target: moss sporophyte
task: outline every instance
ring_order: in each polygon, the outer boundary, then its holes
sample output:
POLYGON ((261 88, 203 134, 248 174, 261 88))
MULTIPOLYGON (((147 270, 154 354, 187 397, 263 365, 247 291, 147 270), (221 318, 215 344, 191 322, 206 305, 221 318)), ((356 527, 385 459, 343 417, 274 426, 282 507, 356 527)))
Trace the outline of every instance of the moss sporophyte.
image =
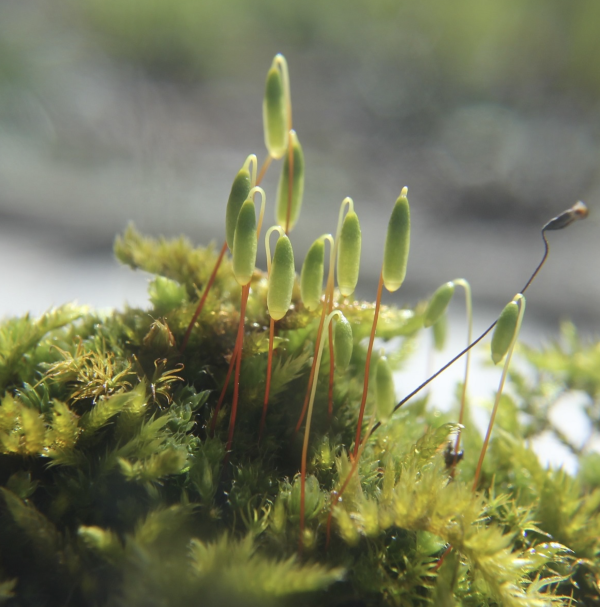
MULTIPOLYGON (((473 340, 471 290, 464 278, 446 282, 425 302, 406 310, 381 304, 382 290, 399 291, 409 268, 410 210, 406 187, 392 205, 375 303, 354 301, 362 247, 359 205, 344 197, 335 233, 319 235, 306 254, 298 280, 291 230, 301 225, 305 157, 293 127, 287 62, 278 54, 268 72, 262 110, 267 156, 260 169, 256 155, 249 154, 234 179, 225 211, 222 249, 194 248, 187 240, 153 240, 129 228, 114 244, 118 260, 156 275, 149 287, 151 309, 98 314, 68 304, 41 317, 9 319, 0 326, 0 599, 10 605, 335 605, 586 605, 600 602, 600 474, 597 460, 577 449, 582 472, 578 478, 542 467, 525 440, 549 429, 547 413, 558 393, 579 388, 596 400, 600 394, 600 349, 581 345, 573 329, 564 329, 570 349, 555 345, 541 352, 523 350, 541 373, 535 385, 508 371, 525 309, 525 294, 549 255, 547 235, 588 214, 581 202, 543 225, 544 256, 530 278, 483 334, 473 340), (468 323, 466 348, 398 401, 393 377, 421 328, 431 327, 437 347, 443 340, 449 305, 457 286, 464 289, 468 323), (493 363, 505 361, 485 440, 472 425, 468 404, 469 353, 490 332, 493 363), (445 415, 431 410, 422 388, 464 355, 465 374, 455 408, 445 415), (281 174, 274 201, 275 225, 266 230, 267 273, 255 268, 265 208, 272 197, 259 186, 270 166, 281 160, 281 174), (513 381, 513 397, 502 393, 505 381, 513 381), (383 344, 402 337, 400 351, 383 344)), ((594 407, 589 408, 591 423, 599 423, 594 407)))

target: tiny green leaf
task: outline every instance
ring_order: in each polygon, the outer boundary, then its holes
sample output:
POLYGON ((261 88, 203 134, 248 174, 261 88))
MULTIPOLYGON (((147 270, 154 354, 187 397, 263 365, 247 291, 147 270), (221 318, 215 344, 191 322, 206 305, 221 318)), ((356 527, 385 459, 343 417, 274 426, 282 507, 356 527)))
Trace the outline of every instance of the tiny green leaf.
POLYGON ((300 283, 301 289, 301 298, 306 308, 310 311, 313 311, 319 307, 323 289, 324 265, 324 251, 325 247, 324 240, 321 236, 312 244, 307 253, 302 267, 300 283))
POLYGON ((492 336, 491 349, 493 364, 500 362, 508 351, 515 336, 519 314, 519 304, 514 300, 505 306, 499 317, 492 336))
POLYGON ((428 304, 424 317, 424 327, 431 327, 439 320, 446 310, 454 293, 455 287, 454 282, 450 281, 439 287, 432 296, 428 304))
POLYGON ((226 240, 230 250, 233 250, 234 234, 238 216, 241 208, 244 202, 248 197, 251 186, 251 177, 247 166, 248 160, 237 174, 232 185, 226 209, 226 240))
POLYGON ((361 232, 360 225, 357 214, 353 211, 349 211, 344 219, 339 239, 339 244, 337 262, 337 273, 338 285, 341 293, 345 298, 354 292, 358 279, 360 263, 361 243, 361 232))
POLYGON ((263 104, 263 118, 265 142, 266 147, 269 153, 273 158, 278 159, 284 155, 287 149, 288 140, 287 119, 287 113, 285 95, 285 87, 282 74, 276 63, 277 58, 275 58, 272 65, 267 74, 263 104))
POLYGON ((388 291, 393 292, 397 290, 404 281, 407 265, 410 243, 410 213, 409 204, 404 190, 395 203, 389 222, 384 251, 384 258, 382 270, 384 285, 388 291))
POLYGON ((257 247, 256 220, 254 203, 252 199, 247 199, 243 204, 239 213, 236 225, 232 255, 233 255, 233 271, 236 281, 242 286, 247 285, 250 281, 254 272, 256 259, 257 247))
POLYGON ((304 158, 303 151, 298 139, 296 132, 292 130, 290 134, 293 157, 292 186, 291 204, 289 215, 289 223, 287 218, 288 210, 289 184, 290 165, 289 160, 289 154, 286 154, 283 163, 278 186, 276 208, 276 220, 277 224, 285 228, 287 223, 287 232, 291 231, 295 225, 299 217, 304 191, 304 158))
POLYGON ((291 243, 287 235, 282 235, 277 241, 268 281, 267 304, 270 316, 275 320, 280 320, 286 313, 290 306, 295 276, 295 268, 293 252, 291 243))
POLYGON ((344 371, 348 366, 351 359, 353 348, 353 336, 352 329, 350 324, 343 314, 340 313, 337 318, 334 330, 334 356, 336 368, 340 371, 344 371))
POLYGON ((378 419, 382 422, 386 422, 393 411, 396 401, 394 384, 392 372, 389 365, 386 357, 384 355, 378 360, 376 368, 375 399, 378 419))

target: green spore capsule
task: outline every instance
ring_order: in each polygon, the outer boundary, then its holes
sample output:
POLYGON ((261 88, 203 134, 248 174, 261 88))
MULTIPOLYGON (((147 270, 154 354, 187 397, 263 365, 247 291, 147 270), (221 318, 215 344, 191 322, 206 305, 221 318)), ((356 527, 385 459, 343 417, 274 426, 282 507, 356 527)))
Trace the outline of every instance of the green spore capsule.
POLYGON ((295 269, 293 252, 291 243, 288 237, 283 234, 277 241, 268 281, 267 304, 270 316, 275 320, 279 320, 284 317, 290 306, 295 275, 295 269))
POLYGON ((254 272, 256 259, 257 247, 256 220, 254 203, 252 199, 248 199, 243 203, 238 216, 234 237, 232 253, 233 259, 233 271, 236 281, 242 286, 247 285, 250 281, 254 272))
POLYGON ((286 153, 288 142, 287 113, 285 95, 285 87, 282 74, 276 63, 277 56, 267 74, 263 104, 263 117, 265 144, 270 156, 276 159, 280 158, 286 153))
POLYGON ((392 372, 389 365, 386 357, 382 356, 377 362, 376 371, 375 394, 375 398, 377 414, 378 419, 382 422, 386 422, 392 413, 396 403, 395 390, 392 372))
POLYGON ((443 314, 432 327, 434 347, 438 351, 444 350, 446 344, 448 329, 448 318, 446 314, 443 314))
POLYGON ((424 327, 428 328, 434 325, 442 316, 445 312, 454 294, 455 286, 454 282, 450 281, 439 287, 431 297, 424 315, 424 327))
POLYGON ((303 151, 298 139, 296 132, 292 130, 290 134, 293 158, 291 204, 289 214, 289 223, 287 218, 288 212, 290 161, 289 154, 286 154, 283 163, 278 186, 276 205, 276 220, 277 224, 285 228, 288 232, 292 230, 298 220, 302 204, 304 189, 304 179, 305 175, 304 166, 304 158, 303 151))
POLYGON ((325 246, 323 238, 319 238, 312 244, 307 253, 302 267, 300 280, 301 292, 301 298, 306 308, 310 311, 316 310, 320 304, 323 291, 324 265, 324 254, 325 246))
POLYGON ((344 219, 339 239, 339 244, 337 260, 337 275, 338 285, 341 293, 345 298, 354 292, 358 279, 360 263, 361 241, 361 230, 357 214, 353 211, 349 211, 344 219))
POLYGON ((226 239, 228 247, 232 252, 233 248, 235 230, 238 217, 241 208, 244 202, 248 197, 251 187, 251 176, 247 166, 247 161, 237 174, 232 185, 226 209, 226 239))
POLYGON ((410 245, 410 212, 408 200, 405 194, 407 189, 404 189, 395 204, 389 221, 384 251, 384 258, 382 272, 384 285, 388 291, 394 292, 401 286, 405 278, 410 245))
POLYGON ((504 357, 508 351, 515 336, 519 315, 519 304, 514 300, 505 306, 498 319, 492 337, 491 347, 492 359, 495 364, 499 363, 504 357))
POLYGON ((349 364, 351 359, 353 348, 353 336, 352 329, 350 324, 343 314, 340 313, 337 317, 334 329, 334 356, 336 369, 341 372, 345 371, 349 364))

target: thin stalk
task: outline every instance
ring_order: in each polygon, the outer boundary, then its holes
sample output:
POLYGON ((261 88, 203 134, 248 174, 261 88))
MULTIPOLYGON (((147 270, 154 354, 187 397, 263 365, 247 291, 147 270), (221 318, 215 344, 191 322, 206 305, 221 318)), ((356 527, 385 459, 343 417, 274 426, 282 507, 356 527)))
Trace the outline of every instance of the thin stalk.
MULTIPOLYGON (((329 344, 330 366, 329 372, 328 393, 328 423, 331 424, 333 413, 333 389, 334 383, 335 365, 333 343, 333 328, 330 323, 329 330, 329 344)), ((330 299, 330 306, 329 313, 332 307, 332 302, 330 299)))
POLYGON ((330 289, 333 294, 335 258, 337 253, 337 245, 336 247, 337 238, 334 240, 329 233, 323 237, 330 243, 330 257, 327 282, 320 321, 315 342, 315 349, 304 402, 303 407, 294 431, 297 434, 304 420, 308 406, 310 395, 315 373, 317 360, 317 354, 321 340, 324 321, 327 314, 331 312, 328 304, 329 298, 328 296, 330 289))
MULTIPOLYGON (((300 514, 300 525, 299 548, 299 553, 302 554, 303 548, 303 539, 305 523, 305 494, 306 470, 310 429, 314 405, 318 376, 318 371, 322 356, 324 342, 321 342, 317 356, 317 362, 316 366, 317 372, 312 386, 306 421, 302 452, 301 467, 300 514)), ((327 316, 325 323, 329 326, 333 317, 341 315, 340 310, 335 310, 327 316)))
MULTIPOLYGON (((234 426, 235 420, 237 408, 237 402, 239 390, 239 373, 241 366, 245 317, 245 312, 250 289, 250 281, 247 285, 242 285, 241 298, 240 317, 237 336, 228 371, 221 394, 211 421, 210 430, 211 435, 214 434, 217 416, 222 405, 231 376, 234 363, 236 366, 236 374, 234 388, 234 403, 232 406, 232 414, 230 420, 230 438, 232 441, 233 435, 233 428, 231 425, 231 418, 234 426)), ((261 206, 259 214, 259 219, 257 227, 257 239, 260 233, 265 209, 266 196, 263 189, 255 185, 249 192, 249 196, 253 197, 256 192, 261 193, 261 206)), ((224 463, 228 461, 230 446, 228 442, 224 463)))
POLYGON ((328 549, 330 542, 332 519, 334 509, 341 499, 343 494, 348 486, 358 467, 359 462, 366 447, 367 442, 371 435, 374 425, 375 415, 372 414, 367 431, 358 451, 358 455, 353 458, 351 469, 340 489, 339 492, 334 492, 327 521, 326 532, 326 542, 325 549, 328 549))
MULTIPOLYGON (((271 380, 272 362, 274 335, 274 319, 270 318, 269 344, 267 370, 265 392, 263 404, 263 408, 259 431, 258 443, 260 444, 264 428, 268 406, 271 380)), ((273 231, 279 230, 281 235, 281 228, 278 226, 273 226, 266 231, 265 243, 267 262, 267 277, 270 276, 272 261, 271 256, 269 239, 273 231)))
POLYGON ((183 353, 186 347, 192 332, 194 325, 202 310, 210 290, 213 284, 227 248, 227 242, 225 241, 222 246, 221 250, 211 274, 207 282, 202 296, 194 314, 189 324, 183 339, 180 349, 180 353, 183 353))
MULTIPOLYGON (((460 424, 456 437, 454 451, 455 451, 453 467, 453 472, 458 462, 458 456, 460 445, 461 433, 461 429, 464 419, 466 404, 467 389, 470 365, 470 359, 471 351, 469 350, 466 355, 465 366, 465 371, 462 390, 459 417, 458 423, 460 424)), ((473 322, 472 305, 472 298, 470 286, 468 282, 462 279, 457 279, 453 281, 455 285, 462 286, 465 292, 465 297, 466 311, 468 327, 467 344, 470 344, 472 340, 473 322)))
MULTIPOLYGON (((304 420, 308 407, 315 374, 317 366, 317 357, 315 354, 311 368, 307 389, 302 409, 297 423, 294 432, 298 432, 304 420)), ((315 351, 318 352, 320 343, 324 321, 327 313, 325 303, 324 301, 315 344, 315 351)))
POLYGON ((230 380, 237 359, 239 332, 239 326, 233 353, 230 360, 230 364, 222 390, 210 423, 210 436, 214 435, 217 418, 224 400, 225 396, 230 380))
POLYGON ((265 159, 260 170, 256 179, 256 181, 255 185, 260 185, 266 173, 272 162, 273 158, 269 153, 265 159))
MULTIPOLYGON (((401 400, 394 408, 393 413, 396 411, 446 370, 459 359, 468 352, 491 332, 496 325, 497 321, 496 319, 482 334, 437 371, 401 400)), ((540 262, 520 292, 522 295, 527 290, 543 266, 549 254, 549 244, 545 234, 546 226, 544 226, 541 233, 544 243, 544 253, 540 262)), ((373 433, 382 425, 378 421, 373 428, 373 433)))
POLYGON ((240 321, 238 329, 238 334, 236 342, 236 349, 233 354, 236 358, 235 368, 234 391, 230 418, 228 438, 224 462, 224 465, 227 464, 231 450, 237 413, 237 409, 239 397, 239 381, 241 366, 241 362, 243 346, 244 324, 246 307, 250 290, 250 283, 242 287, 241 303, 240 310, 240 321))
MULTIPOLYGON (((315 353, 312 366, 303 407, 294 432, 298 432, 307 410, 310 393, 314 379, 316 363, 316 356, 322 336, 323 322, 326 314, 331 313, 333 306, 333 296, 335 283, 334 276, 334 271, 337 254, 339 239, 344 217, 344 211, 348 206, 348 212, 352 211, 354 207, 351 197, 346 197, 341 204, 338 216, 338 221, 335 239, 328 238, 331 246, 329 270, 322 313, 315 343, 315 353)), ((333 390, 330 388, 331 397, 328 403, 328 412, 333 410, 332 397, 333 390)), ((332 384, 333 369, 330 362, 330 384, 332 384)), ((330 360, 333 360, 333 353, 330 339, 330 360)))
MULTIPOLYGON (((180 354, 184 352, 192 332, 193 327, 203 308, 208 295, 211 289, 224 256, 227 249, 227 242, 225 241, 222 246, 221 250, 211 274, 207 283, 200 301, 185 333, 180 350, 180 354)), ((254 186, 258 185, 257 180, 257 160, 255 155, 250 155, 244 165, 251 170, 251 184, 254 186)))
POLYGON ((380 309, 383 284, 383 272, 381 272, 379 279, 374 317, 370 337, 367 353, 363 386, 363 391, 357 426, 353 456, 357 457, 360 444, 362 424, 367 397, 369 382, 370 365, 372 352, 378 319, 380 309))
MULTIPOLYGON (((328 421, 330 424, 333 416, 333 391, 335 368, 333 345, 333 340, 332 327, 330 324, 329 331, 329 348, 330 362, 328 392, 328 421)), ((338 224, 336 230, 336 234, 334 246, 330 260, 330 268, 333 268, 336 261, 340 234, 343 222, 343 211, 345 206, 348 205, 348 211, 353 211, 353 200, 347 196, 342 203, 338 217, 338 224)), ((326 298, 327 314, 331 313, 333 306, 334 282, 333 271, 328 276, 326 292, 326 298)))
POLYGON ((265 393, 262 414, 259 431, 258 443, 260 443, 264 429, 269 399, 272 369, 273 341, 274 343, 274 320, 272 317, 270 321, 269 348, 268 353, 268 358, 265 393))
POLYGON ((521 294, 518 294, 514 301, 519 300, 519 314, 515 331, 511 344, 506 357, 499 385, 494 404, 490 420, 478 462, 472 487, 473 492, 476 490, 478 483, 484 458, 486 453, 499 404, 512 356, 518 337, 525 309, 525 300, 521 294))

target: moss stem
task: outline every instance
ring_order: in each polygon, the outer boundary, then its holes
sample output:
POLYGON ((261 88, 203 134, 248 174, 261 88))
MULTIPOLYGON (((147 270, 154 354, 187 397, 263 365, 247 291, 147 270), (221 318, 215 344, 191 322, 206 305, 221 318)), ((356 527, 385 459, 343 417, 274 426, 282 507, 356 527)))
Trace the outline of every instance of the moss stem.
POLYGON ((374 317, 370 336, 366 359, 363 386, 363 391, 359 413, 353 456, 357 457, 360 444, 362 424, 367 397, 369 382, 370 365, 376 330, 380 308, 383 285, 383 272, 381 272, 379 279, 374 317))
POLYGON ((219 255, 212 272, 206 285, 201 299, 189 324, 183 339, 180 349, 180 353, 183 353, 190 338, 193 327, 203 308, 210 290, 213 284, 227 248, 227 242, 224 242, 219 255))

